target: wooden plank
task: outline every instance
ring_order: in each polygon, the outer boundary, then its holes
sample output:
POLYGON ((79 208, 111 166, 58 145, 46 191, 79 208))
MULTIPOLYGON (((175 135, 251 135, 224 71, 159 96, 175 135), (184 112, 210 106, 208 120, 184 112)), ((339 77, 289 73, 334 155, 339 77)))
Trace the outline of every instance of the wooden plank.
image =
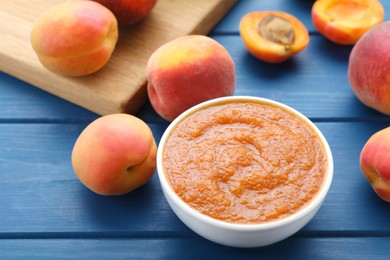
MULTIPOLYGON (((231 54, 236 66, 236 95, 250 95, 270 98, 282 102, 295 108, 311 118, 322 120, 339 121, 343 119, 351 121, 371 120, 369 121, 388 120, 388 117, 363 105, 355 96, 351 90, 347 76, 348 58, 351 47, 332 44, 317 35, 312 36, 310 44, 304 51, 283 64, 267 64, 256 59, 249 54, 238 35, 229 36, 221 35, 211 35, 211 37, 224 45, 231 54)), ((22 120, 28 120, 32 118, 36 120, 67 120, 72 121, 97 117, 96 116, 70 103, 49 95, 42 93, 28 84, 6 75, 0 73, 0 119, 14 118, 22 120)), ((148 122, 165 122, 153 110, 147 102, 144 108, 136 114, 148 122)))
MULTIPOLYGON (((237 66, 237 94, 247 94, 272 98, 291 105, 313 119, 329 141, 335 161, 335 173, 333 183, 326 201, 314 219, 293 237, 271 246, 254 249, 240 249, 221 246, 202 239, 183 225, 170 209, 164 198, 156 174, 147 185, 127 195, 118 197, 104 197, 94 194, 81 185, 74 176, 70 162, 70 155, 73 143, 86 124, 98 115, 43 92, 21 81, 0 73, 0 259, 55 259, 59 258, 126 259, 200 259, 205 258, 224 259, 388 259, 390 254, 389 240, 390 234, 389 204, 382 201, 376 196, 360 172, 358 162, 359 153, 365 142, 373 133, 389 125, 390 118, 364 107, 358 102, 349 88, 345 73, 349 48, 332 44, 313 31, 310 47, 284 65, 274 66, 257 61, 246 52, 237 31, 238 12, 235 7, 227 18, 214 31, 213 37, 225 45, 232 54, 237 66)), ((309 21, 309 13, 304 11, 311 0, 293 1, 284 0, 260 1, 239 1, 237 7, 241 10, 270 7, 284 7, 301 14, 309 21)), ((149 123, 158 142, 167 124, 147 105, 137 114, 149 123)), ((390 1, 381 1, 385 5, 389 5, 390 1)), ((28 14, 28 9, 20 11, 28 14)))
POLYGON ((331 259, 341 260, 346 259, 362 260, 373 259, 377 260, 384 259, 389 259, 390 249, 387 245, 390 239, 381 237, 335 238, 292 238, 267 247, 246 249, 221 246, 205 240, 196 238, 161 238, 146 237, 130 239, 124 238, 99 238, 85 239, 81 238, 65 239, 0 239, 0 255, 5 259, 61 259, 65 258, 80 259, 177 259, 200 259, 204 258, 209 259, 331 259))
POLYGON ((284 11, 289 13, 297 17, 307 28, 311 32, 315 32, 315 28, 311 21, 311 7, 314 1, 312 0, 291 1, 279 0, 273 0, 271 1, 239 1, 229 14, 229 19, 223 19, 213 30, 213 32, 218 33, 238 33, 238 26, 242 17, 246 14, 250 12, 257 11, 264 11, 271 10, 284 11))
MULTIPOLYGON (((83 186, 74 175, 70 161, 71 150, 74 142, 86 124, 63 123, 59 124, 15 124, 0 124, 0 238, 9 234, 56 233, 72 234, 93 233, 105 233, 120 234, 128 232, 143 233, 148 232, 167 233, 192 237, 196 235, 182 224, 169 207, 163 194, 156 174, 147 185, 125 196, 113 197, 105 197, 93 193, 83 186)), ((360 151, 367 139, 376 131, 388 126, 387 122, 379 123, 344 122, 328 123, 316 123, 330 143, 335 163, 334 180, 327 199, 316 216, 298 235, 322 235, 342 236, 350 234, 358 234, 390 236, 390 220, 385 212, 389 210, 389 204, 382 201, 376 196, 360 172, 358 160, 360 151)), ((150 126, 158 143, 166 125, 159 123, 150 126)))
MULTIPOLYGON (((247 13, 255 11, 259 11, 274 10, 287 12, 293 15, 299 19, 306 27, 311 34, 319 34, 314 26, 312 22, 311 15, 311 7, 315 1, 313 0, 288 1, 284 0, 273 0, 271 1, 239 1, 229 14, 228 19, 224 19, 213 29, 212 33, 234 34, 238 34, 238 25, 242 17, 247 13)), ((383 0, 380 1, 383 6, 385 10, 390 10, 390 1, 383 0)), ((386 21, 390 19, 390 13, 385 12, 385 19, 386 21)))
POLYGON ((390 204, 380 199, 374 192, 371 187, 362 174, 359 163, 359 158, 361 150, 366 142, 372 134, 388 126, 388 122, 379 123, 373 122, 360 122, 354 123, 342 122, 340 123, 316 123, 327 139, 330 145, 333 154, 335 167, 333 183, 325 203, 311 223, 305 227, 304 232, 310 233, 314 230, 319 231, 326 231, 326 234, 334 236, 344 236, 359 235, 361 232, 370 231, 372 235, 382 235, 390 236, 390 220, 386 214, 390 209, 390 204))
POLYGON ((78 121, 92 120, 98 117, 98 115, 92 112, 42 90, 38 88, 34 87, 27 83, 11 76, 0 72, 0 121, 4 122, 27 121, 41 122, 78 121))
POLYGON ((98 72, 90 76, 74 78, 60 76, 50 72, 41 65, 31 47, 29 38, 32 25, 42 12, 53 5, 61 2, 61 0, 38 0, 32 1, 18 0, 12 1, 0 0, 0 20, 7 21, 0 24, 0 32, 2 36, 0 43, 0 70, 32 84, 62 98, 79 105, 99 114, 107 114, 117 112, 135 113, 146 100, 146 86, 145 69, 146 63, 152 52, 164 43, 180 36, 191 34, 207 34, 234 4, 237 0, 207 0, 191 1, 169 0, 159 1, 149 16, 133 26, 121 28, 119 40, 114 53, 108 65, 98 72))
POLYGON ((333 44, 317 35, 313 35, 306 49, 282 64, 271 64, 258 60, 251 55, 243 45, 241 38, 233 36, 215 37, 232 55, 237 67, 237 86, 235 95, 250 95, 268 98, 282 102, 295 108, 310 118, 318 118, 328 120, 338 120, 342 119, 353 120, 379 120, 387 117, 363 105, 355 96, 350 86, 347 75, 349 55, 352 47, 333 44))

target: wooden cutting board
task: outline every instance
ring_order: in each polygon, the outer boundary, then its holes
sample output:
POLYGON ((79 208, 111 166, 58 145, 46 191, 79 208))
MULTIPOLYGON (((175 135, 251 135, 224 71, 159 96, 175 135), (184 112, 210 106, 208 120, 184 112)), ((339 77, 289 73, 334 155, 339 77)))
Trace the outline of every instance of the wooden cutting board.
POLYGON ((161 45, 180 36, 192 34, 207 34, 238 0, 198 0, 194 1, 180 0, 159 0, 152 12, 140 22, 130 27, 120 28, 117 46, 109 63, 101 70, 91 75, 77 78, 59 76, 45 69, 40 63, 30 44, 30 33, 33 23, 43 11, 63 0, 0 0, 0 69, 4 72, 60 97, 101 115, 122 112, 134 114, 147 99, 145 69, 148 58, 161 45))

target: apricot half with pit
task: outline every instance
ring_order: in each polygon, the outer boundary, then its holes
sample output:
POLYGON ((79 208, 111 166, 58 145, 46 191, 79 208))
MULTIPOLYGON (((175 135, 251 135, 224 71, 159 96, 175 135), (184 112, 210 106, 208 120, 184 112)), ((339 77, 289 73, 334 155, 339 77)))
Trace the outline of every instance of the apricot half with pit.
POLYGON ((309 34, 304 24, 294 16, 288 13, 280 11, 259 11, 257 12, 252 12, 245 15, 241 18, 239 29, 241 37, 246 47, 251 54, 260 60, 271 63, 277 63, 285 61, 294 55, 302 51, 308 44, 310 39, 309 34))
POLYGON ((384 20, 384 9, 381 3, 377 0, 317 0, 313 5, 311 13, 312 13, 312 21, 318 32, 333 42, 338 44, 347 45, 354 45, 362 35, 370 29, 384 20))

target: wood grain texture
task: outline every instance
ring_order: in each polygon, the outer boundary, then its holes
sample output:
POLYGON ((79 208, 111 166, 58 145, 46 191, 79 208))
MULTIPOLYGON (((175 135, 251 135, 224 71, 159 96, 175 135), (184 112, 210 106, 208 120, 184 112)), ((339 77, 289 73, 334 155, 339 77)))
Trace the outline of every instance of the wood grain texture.
POLYGON ((61 76, 50 72, 41 65, 30 45, 30 32, 33 24, 43 11, 56 4, 62 0, 38 0, 32 1, 18 0, 12 1, 0 0, 0 20, 5 21, 0 24, 0 33, 2 37, 0 44, 0 70, 7 73, 69 101, 101 115, 119 112, 135 113, 144 103, 147 98, 145 68, 148 59, 153 51, 163 44, 180 36, 191 34, 207 34, 213 27, 228 11, 237 0, 206 0, 192 1, 170 0, 160 0, 150 14, 140 22, 132 26, 120 28, 119 39, 112 57, 107 65, 98 72, 88 76, 74 78, 61 76))
MULTIPOLYGON (((197 237, 175 215, 169 207, 163 195, 156 173, 148 184, 124 196, 105 197, 95 194, 86 188, 77 180, 70 163, 71 150, 76 139, 88 122, 84 123, 57 123, 0 124, 0 199, 0 238, 19 233, 28 235, 51 233, 61 233, 65 236, 83 235, 102 236, 106 234, 119 235, 124 233, 148 235, 148 233, 166 236, 182 236, 197 237)), ((351 234, 370 236, 390 236, 390 220, 385 212, 390 211, 390 205, 385 203, 378 198, 360 172, 358 160, 360 151, 364 144, 371 134, 387 126, 386 122, 375 123, 355 122, 317 122, 316 124, 327 138, 333 153, 335 168, 334 179, 327 198, 318 213, 308 225, 296 235, 322 236, 347 236, 351 234)), ((149 124, 157 143, 168 125, 159 124, 149 124)))
MULTIPOLYGON (((311 9, 313 4, 316 0, 292 0, 288 1, 282 0, 270 0, 266 1, 264 0, 260 3, 259 1, 248 1, 242 0, 237 3, 234 8, 229 14, 229 19, 224 19, 215 27, 214 31, 218 33, 228 34, 237 33, 239 23, 243 15, 249 12, 258 11, 276 10, 281 11, 288 12, 296 17, 307 27, 308 31, 312 34, 319 34, 313 24, 311 18, 311 9)), ((390 1, 384 0, 380 1, 386 11, 390 8, 390 1)), ((385 20, 389 20, 390 16, 389 12, 385 13, 385 20)))
POLYGON ((293 238, 274 245, 262 248, 248 249, 231 248, 222 246, 197 238, 186 238, 168 239, 164 237, 144 237, 131 239, 121 238, 105 238, 91 239, 75 238, 71 239, 55 238, 49 239, 45 238, 37 239, 0 239, 0 251, 4 259, 121 259, 157 259, 161 260, 192 259, 196 260, 203 259, 274 259, 307 259, 368 260, 387 260, 390 253, 390 246, 377 247, 380 245, 388 245, 388 238, 373 237, 340 239, 336 238, 293 238))
MULTIPOLYGON (((74 141, 88 123, 95 119, 98 115, 4 73, 0 73, 0 259, 163 259, 261 259, 390 259, 390 205, 377 197, 359 169, 359 154, 364 144, 373 133, 390 125, 390 118, 364 106, 355 98, 349 86, 346 74, 351 47, 341 46, 331 43, 312 29, 310 45, 303 52, 284 64, 272 65, 258 61, 248 54, 239 36, 237 24, 244 12, 261 9, 282 9, 298 15, 303 21, 310 22, 309 7, 314 0, 241 0, 209 35, 228 49, 236 63, 237 75, 236 95, 250 95, 272 98, 292 106, 311 118, 327 138, 333 153, 335 166, 333 182, 326 200, 315 217, 301 230, 290 238, 270 246, 252 249, 241 249, 221 246, 201 238, 185 226, 175 215, 164 198, 157 174, 144 186, 124 196, 105 197, 92 193, 75 178, 70 161, 70 156, 74 141)), ((136 114, 149 124, 158 143, 168 124, 146 103, 136 114)), ((33 20, 28 7, 19 11, 33 20)), ((390 1, 382 1, 386 11, 390 9, 390 1)), ((10 36, 2 33, 2 39, 10 36)))
MULTIPOLYGON (((250 95, 273 99, 294 107, 311 119, 337 121, 345 120, 352 121, 359 121, 364 120, 379 121, 388 120, 387 116, 365 106, 356 98, 352 91, 347 77, 348 59, 352 47, 336 45, 325 40, 321 35, 311 35, 311 42, 305 50, 290 60, 282 64, 270 64, 259 61, 250 55, 246 49, 239 35, 223 35, 214 33, 209 36, 222 44, 230 53, 236 65, 236 88, 235 95, 250 95)), ((23 120, 53 120, 78 121, 96 117, 97 116, 73 104, 46 93, 10 76, 4 75, 0 79, 0 87, 3 94, 0 97, 0 119, 13 118, 23 120)), ((135 114, 142 117, 148 122, 164 122, 155 112, 147 101, 144 106, 135 114)))

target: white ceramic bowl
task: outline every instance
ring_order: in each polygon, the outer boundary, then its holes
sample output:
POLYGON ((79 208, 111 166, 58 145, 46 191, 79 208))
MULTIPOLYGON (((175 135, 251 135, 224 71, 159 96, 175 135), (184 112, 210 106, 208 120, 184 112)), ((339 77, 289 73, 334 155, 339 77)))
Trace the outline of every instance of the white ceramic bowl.
POLYGON ((282 240, 292 235, 298 231, 312 219, 322 204, 330 188, 333 176, 333 160, 330 148, 325 138, 318 128, 307 118, 299 112, 288 106, 272 100, 262 98, 246 96, 233 96, 210 100, 195 106, 186 111, 173 121, 166 130, 161 139, 159 145, 157 157, 157 169, 159 178, 163 192, 170 206, 179 219, 191 229, 198 234, 203 237, 214 242, 224 245, 236 247, 258 247, 268 245, 282 240), (227 101, 244 101, 242 100, 266 103, 283 108, 299 117, 313 128, 323 143, 328 160, 327 171, 325 180, 319 192, 309 205, 306 206, 294 214, 280 220, 257 224, 237 224, 226 222, 212 218, 197 211, 184 202, 174 191, 169 184, 164 172, 162 159, 165 145, 171 133, 180 122, 191 114, 205 107, 227 101))

